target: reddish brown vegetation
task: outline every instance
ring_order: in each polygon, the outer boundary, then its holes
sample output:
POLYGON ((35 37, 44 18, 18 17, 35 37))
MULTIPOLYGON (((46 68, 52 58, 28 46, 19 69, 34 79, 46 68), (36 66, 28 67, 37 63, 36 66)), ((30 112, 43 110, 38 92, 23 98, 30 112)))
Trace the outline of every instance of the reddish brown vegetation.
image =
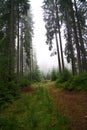
POLYGON ((23 93, 30 93, 34 91, 34 88, 30 87, 24 87, 22 90, 23 93))
POLYGON ((57 89, 53 86, 52 85, 50 90, 51 91, 49 91, 52 98, 52 100, 53 100, 57 110, 63 115, 64 115, 70 118, 71 122, 71 129, 69 130, 87 130, 87 93, 85 92, 68 92, 63 90, 59 90, 57 89))

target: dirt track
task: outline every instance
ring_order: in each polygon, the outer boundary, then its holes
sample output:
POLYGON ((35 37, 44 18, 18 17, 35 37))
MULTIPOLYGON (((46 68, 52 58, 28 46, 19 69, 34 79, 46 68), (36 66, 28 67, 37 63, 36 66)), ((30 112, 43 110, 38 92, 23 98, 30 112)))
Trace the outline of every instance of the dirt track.
POLYGON ((51 96, 53 101, 54 101, 55 107, 58 111, 69 118, 70 118, 71 123, 71 127, 70 130, 87 130, 87 93, 83 92, 70 92, 62 90, 59 90, 54 87, 56 86, 51 85, 49 92, 51 96))

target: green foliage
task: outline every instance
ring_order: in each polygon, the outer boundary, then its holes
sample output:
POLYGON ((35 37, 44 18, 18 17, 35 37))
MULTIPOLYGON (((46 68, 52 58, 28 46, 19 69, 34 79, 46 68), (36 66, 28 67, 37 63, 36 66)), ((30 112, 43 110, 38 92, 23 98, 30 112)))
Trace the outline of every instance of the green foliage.
POLYGON ((59 73, 58 76, 57 83, 62 83, 68 81, 71 77, 72 76, 70 71, 69 70, 65 68, 63 72, 59 73))
POLYGON ((9 95, 8 88, 6 86, 2 86, 5 84, 0 84, 0 106, 5 103, 6 103, 7 100, 9 100, 8 95, 9 95))
POLYGON ((46 80, 50 80, 51 78, 51 73, 49 71, 46 75, 46 80))
MULTIPOLYGON (((2 109, 7 106, 8 106, 8 104, 13 102, 18 96, 19 98, 20 92, 20 87, 24 87, 29 85, 30 83, 28 80, 24 79, 22 79, 19 83, 19 71, 16 75, 15 73, 17 69, 17 66, 19 66, 21 72, 21 56, 19 56, 18 57, 20 57, 20 65, 17 64, 17 56, 16 54, 22 54, 18 52, 19 51, 21 51, 21 40, 20 43, 20 48, 18 51, 16 49, 18 49, 18 43, 15 39, 19 37, 18 34, 18 30, 21 30, 21 39, 22 39, 22 27, 18 26, 20 23, 24 25, 23 27, 25 31, 24 32, 23 39, 22 41, 26 52, 26 59, 29 59, 30 53, 30 48, 31 50, 30 44, 32 40, 33 28, 33 24, 30 12, 30 5, 28 0, 20 0, 22 1, 16 0, 12 3, 10 1, 0 0, 0 109, 2 109), (14 13, 14 19, 13 17, 12 13, 13 15, 14 13), (27 42, 26 40, 25 36, 26 38, 27 36, 27 42), (17 48, 16 46, 17 43, 17 48), (28 10, 28 14, 27 12, 28 10), (19 8, 21 9, 18 9, 19 8), (28 15, 30 16, 27 16, 28 15)), ((25 57, 24 55, 23 58, 25 57)))
POLYGON ((15 115, 10 115, 8 116, 4 115, 6 116, 0 115, 0 130, 16 130, 14 129, 18 127, 17 118, 15 118, 15 115))
POLYGON ((39 69, 38 65, 36 65, 36 67, 32 73, 32 80, 38 82, 40 82, 42 77, 41 74, 40 70, 39 69))
POLYGON ((30 82, 27 78, 23 78, 19 80, 19 87, 21 88, 25 87, 29 87, 31 83, 30 82))
POLYGON ((57 77, 59 77, 57 81, 56 82, 56 86, 59 88, 63 88, 70 91, 74 91, 72 90, 79 91, 83 90, 87 91, 87 74, 85 73, 86 74, 82 74, 75 76, 71 76, 71 74, 67 73, 65 73, 65 74, 61 76, 61 74, 57 77))
POLYGON ((20 96, 20 90, 16 83, 14 81, 10 81, 12 82, 9 82, 6 84, 2 82, 0 82, 0 107, 1 105, 0 109, 2 109, 8 106, 9 104, 10 103, 11 103, 20 96))
POLYGON ((53 81, 57 80, 58 74, 57 70, 54 68, 53 69, 51 73, 51 80, 53 81))
POLYGON ((80 74, 82 75, 75 76, 70 79, 66 84, 64 88, 71 91, 74 90, 79 91, 83 90, 87 91, 87 74, 80 74))
POLYGON ((11 95, 15 97, 15 98, 19 96, 20 92, 20 89, 17 83, 14 82, 16 81, 11 81, 9 82, 8 82, 7 86, 9 91, 11 95))
POLYGON ((59 73, 58 72, 58 77, 56 81, 56 86, 59 88, 64 88, 66 85, 67 81, 69 81, 71 79, 72 75, 70 71, 66 68, 65 68, 63 72, 59 73))
POLYGON ((47 90, 42 87, 37 87, 36 92, 35 90, 32 94, 26 95, 22 95, 22 96, 19 101, 15 102, 12 106, 12 107, 9 112, 7 110, 7 114, 3 112, 3 114, 0 114, 0 129, 5 130, 15 130, 15 127, 18 130, 58 130, 59 127, 59 130, 68 130, 69 123, 67 118, 65 117, 64 117, 56 111, 54 110, 53 103, 50 98, 48 94, 47 90))

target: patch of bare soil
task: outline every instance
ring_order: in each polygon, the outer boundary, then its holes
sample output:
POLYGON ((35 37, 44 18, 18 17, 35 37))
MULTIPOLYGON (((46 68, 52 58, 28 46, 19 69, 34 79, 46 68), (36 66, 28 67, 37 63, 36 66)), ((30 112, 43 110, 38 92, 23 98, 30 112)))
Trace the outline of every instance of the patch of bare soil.
POLYGON ((34 90, 34 88, 30 87, 24 87, 22 90, 23 93, 32 93, 34 90))
POLYGON ((87 93, 85 92, 70 92, 63 90, 59 90, 54 87, 56 86, 51 86, 49 92, 51 96, 53 101, 54 101, 55 107, 61 114, 66 116, 67 118, 68 116, 71 121, 71 129, 69 130, 87 130, 87 93))

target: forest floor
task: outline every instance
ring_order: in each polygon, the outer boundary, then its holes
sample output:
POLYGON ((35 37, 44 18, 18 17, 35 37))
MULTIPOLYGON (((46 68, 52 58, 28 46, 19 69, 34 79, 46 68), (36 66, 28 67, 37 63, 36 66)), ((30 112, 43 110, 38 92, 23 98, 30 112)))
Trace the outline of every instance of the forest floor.
POLYGON ((87 130, 87 93, 85 92, 73 92, 75 91, 70 92, 56 88, 54 82, 42 82, 44 83, 34 84, 33 83, 33 87, 26 87, 22 90, 22 94, 19 100, 18 100, 4 110, 0 112, 0 130, 87 130))
POLYGON ((69 118, 71 123, 70 130, 87 130, 87 92, 81 92, 83 91, 79 92, 71 91, 71 92, 63 90, 58 90, 60 89, 55 88, 54 84, 51 84, 50 87, 49 92, 53 101, 55 105, 55 109, 58 111, 64 116, 64 115, 68 117, 69 118))

